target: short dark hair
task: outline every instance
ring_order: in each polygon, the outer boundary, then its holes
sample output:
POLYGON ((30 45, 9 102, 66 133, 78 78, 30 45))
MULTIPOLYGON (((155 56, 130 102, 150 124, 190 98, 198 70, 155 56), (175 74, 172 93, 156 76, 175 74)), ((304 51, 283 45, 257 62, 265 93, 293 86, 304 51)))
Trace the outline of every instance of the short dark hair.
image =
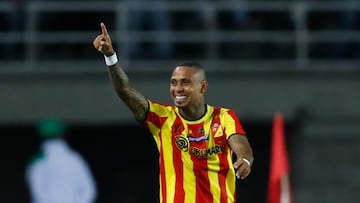
POLYGON ((187 61, 189 62, 184 62, 177 65, 176 67, 183 66, 193 67, 199 69, 204 69, 202 65, 200 63, 191 61, 187 61))
POLYGON ((183 66, 194 68, 195 70, 201 72, 205 80, 206 80, 207 77, 205 71, 204 67, 199 63, 197 62, 190 61, 188 62, 184 62, 177 65, 176 67, 183 66))

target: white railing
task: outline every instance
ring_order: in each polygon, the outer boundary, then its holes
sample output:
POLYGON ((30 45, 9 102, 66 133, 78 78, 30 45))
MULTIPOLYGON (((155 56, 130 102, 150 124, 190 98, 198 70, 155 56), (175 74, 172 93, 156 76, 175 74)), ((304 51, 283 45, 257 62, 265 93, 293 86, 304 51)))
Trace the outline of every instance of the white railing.
MULTIPOLYGON (((147 1, 147 3, 132 3, 128 4, 124 1, 29 1, 25 7, 25 27, 23 31, 0 30, 0 44, 21 44, 24 51, 24 57, 20 60, 11 61, 3 58, 0 62, 1 66, 15 64, 35 70, 40 69, 44 61, 38 59, 43 54, 44 50, 39 50, 39 44, 64 43, 76 45, 80 43, 84 44, 88 43, 90 48, 92 39, 98 34, 97 27, 92 30, 80 30, 41 31, 37 24, 39 17, 44 18, 47 12, 90 12, 110 13, 115 16, 111 23, 115 26, 110 28, 114 43, 118 45, 119 56, 125 64, 145 64, 149 65, 158 63, 162 61, 172 61, 171 59, 153 60, 132 60, 127 52, 129 37, 144 42, 152 42, 164 39, 152 37, 155 35, 170 34, 172 42, 181 43, 204 43, 205 55, 198 60, 215 67, 220 63, 231 70, 238 69, 268 69, 281 67, 293 70, 334 68, 351 69, 359 67, 358 59, 343 59, 334 61, 331 57, 321 59, 311 56, 311 43, 351 42, 360 43, 359 30, 342 30, 338 29, 324 30, 311 30, 308 24, 310 12, 323 12, 360 11, 360 2, 354 1, 325 1, 321 2, 303 1, 251 1, 246 4, 246 8, 251 12, 259 11, 272 13, 285 12, 292 21, 292 29, 286 30, 267 30, 261 27, 255 29, 229 30, 217 29, 217 13, 221 11, 230 11, 239 8, 238 1, 210 1, 206 3, 199 1, 186 1, 182 2, 170 1, 165 1, 166 7, 147 1), (173 12, 193 11, 203 13, 207 18, 207 27, 200 30, 178 30, 150 31, 128 30, 128 12, 134 10, 153 11, 166 9, 173 12), (293 47, 293 57, 265 59, 267 58, 258 58, 224 59, 220 57, 220 43, 284 43, 293 47)), ((5 16, 15 11, 13 1, 0 1, 0 15, 5 16)), ((67 63, 92 62, 87 58, 80 58, 70 57, 66 59, 52 59, 49 63, 55 63, 61 61, 62 65, 67 63)), ((266 17, 262 21, 266 22, 266 17)), ((272 52, 269 48, 267 51, 272 52)))

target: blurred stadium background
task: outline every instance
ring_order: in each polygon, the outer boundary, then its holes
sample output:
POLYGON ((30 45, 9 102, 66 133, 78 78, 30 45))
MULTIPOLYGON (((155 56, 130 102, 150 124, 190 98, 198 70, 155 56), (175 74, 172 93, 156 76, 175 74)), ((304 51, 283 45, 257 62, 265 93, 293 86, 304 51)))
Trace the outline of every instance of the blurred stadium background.
POLYGON ((276 111, 284 114, 286 125, 286 136, 291 168, 290 175, 295 203, 341 202, 358 203, 360 199, 356 193, 360 183, 360 63, 360 2, 342 0, 285 1, 269 0, 214 0, 204 1, 179 0, 149 1, 84 0, 78 1, 0 0, 0 103, 1 163, 0 202, 29 202, 29 195, 24 180, 24 169, 29 158, 39 145, 39 140, 35 137, 34 124, 44 117, 58 117, 70 123, 69 139, 71 145, 84 155, 92 168, 99 190, 98 203, 125 202, 158 202, 157 152, 152 139, 134 120, 131 114, 116 96, 108 77, 102 56, 92 47, 92 40, 100 32, 99 22, 105 22, 112 36, 120 60, 135 85, 149 98, 169 103, 168 82, 170 72, 176 64, 185 60, 197 60, 207 68, 210 86, 207 98, 209 103, 235 109, 243 123, 254 149, 255 161, 253 172, 249 178, 238 183, 239 202, 250 202, 265 203, 269 169, 270 143, 272 119, 276 111), (144 21, 134 28, 136 11, 145 14, 144 21), (138 42, 138 52, 132 42, 138 42), (154 24, 151 17, 158 17, 154 24))

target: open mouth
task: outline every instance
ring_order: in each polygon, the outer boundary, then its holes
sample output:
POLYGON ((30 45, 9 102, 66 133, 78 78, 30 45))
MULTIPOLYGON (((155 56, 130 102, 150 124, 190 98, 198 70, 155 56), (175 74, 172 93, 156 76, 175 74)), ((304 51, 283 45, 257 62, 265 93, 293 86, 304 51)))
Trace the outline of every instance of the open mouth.
POLYGON ((175 96, 175 100, 178 101, 183 101, 188 97, 186 96, 175 96))

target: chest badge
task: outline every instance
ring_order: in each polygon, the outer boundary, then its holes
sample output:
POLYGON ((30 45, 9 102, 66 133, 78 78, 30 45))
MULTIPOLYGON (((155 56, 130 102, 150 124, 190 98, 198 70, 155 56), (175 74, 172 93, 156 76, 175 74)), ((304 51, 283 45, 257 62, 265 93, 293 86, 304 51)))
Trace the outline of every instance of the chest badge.
POLYGON ((183 151, 185 152, 189 151, 189 141, 186 136, 181 135, 174 137, 177 139, 175 140, 176 144, 177 148, 178 148, 183 151))

